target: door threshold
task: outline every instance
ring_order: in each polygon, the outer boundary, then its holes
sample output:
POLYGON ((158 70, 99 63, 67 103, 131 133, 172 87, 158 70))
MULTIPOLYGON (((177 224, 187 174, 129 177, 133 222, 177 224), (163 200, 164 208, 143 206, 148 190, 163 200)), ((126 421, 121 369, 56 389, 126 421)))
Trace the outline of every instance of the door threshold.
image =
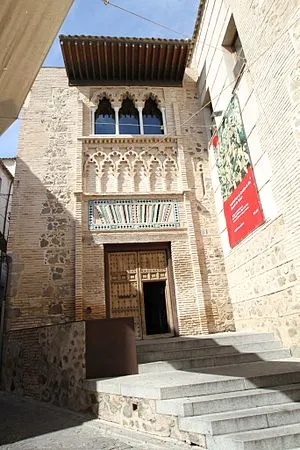
POLYGON ((164 333, 162 334, 158 334, 145 336, 141 339, 144 340, 158 339, 165 338, 169 338, 174 337, 176 336, 172 333, 164 333))

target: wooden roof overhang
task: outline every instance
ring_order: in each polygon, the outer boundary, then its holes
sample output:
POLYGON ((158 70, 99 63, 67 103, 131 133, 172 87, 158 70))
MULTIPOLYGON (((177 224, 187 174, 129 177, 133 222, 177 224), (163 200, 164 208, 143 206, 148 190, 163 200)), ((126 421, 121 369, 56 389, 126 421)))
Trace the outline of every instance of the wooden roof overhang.
POLYGON ((181 86, 190 50, 190 40, 132 38, 93 36, 70 36, 60 35, 60 42, 65 65, 70 85, 76 86, 83 85, 156 85, 181 86))

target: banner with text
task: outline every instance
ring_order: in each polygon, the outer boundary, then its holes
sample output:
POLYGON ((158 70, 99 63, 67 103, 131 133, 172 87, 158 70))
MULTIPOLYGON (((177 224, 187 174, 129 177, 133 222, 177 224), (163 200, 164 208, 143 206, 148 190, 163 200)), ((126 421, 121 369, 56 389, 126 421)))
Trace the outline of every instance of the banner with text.
POLYGON ((264 222, 264 218, 259 199, 252 166, 246 137, 242 119, 238 99, 234 96, 231 101, 216 135, 212 140, 212 144, 214 148, 218 173, 224 205, 224 211, 229 239, 230 246, 233 247, 251 232, 264 222))

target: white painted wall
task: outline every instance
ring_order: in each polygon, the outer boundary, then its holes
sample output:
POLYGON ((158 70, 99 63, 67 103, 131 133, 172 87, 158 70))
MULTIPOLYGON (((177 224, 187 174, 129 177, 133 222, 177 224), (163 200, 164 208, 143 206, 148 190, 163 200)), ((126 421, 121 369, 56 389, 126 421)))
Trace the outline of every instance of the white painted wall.
POLYGON ((13 177, 8 174, 6 169, 0 163, 0 232, 3 233, 3 230, 6 239, 8 238, 9 232, 9 220, 11 208, 11 201, 13 190, 13 188, 11 188, 10 196, 9 193, 10 185, 13 181, 13 177), (7 201, 9 202, 6 216, 5 216, 7 201), (5 230, 4 229, 4 223, 5 223, 5 230), (6 224, 5 221, 5 217, 6 219, 6 224))

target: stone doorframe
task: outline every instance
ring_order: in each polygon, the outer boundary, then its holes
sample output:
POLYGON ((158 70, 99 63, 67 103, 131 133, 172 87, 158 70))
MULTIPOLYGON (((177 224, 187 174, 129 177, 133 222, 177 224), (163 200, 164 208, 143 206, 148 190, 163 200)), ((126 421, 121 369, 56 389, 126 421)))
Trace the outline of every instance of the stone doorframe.
POLYGON ((173 331, 172 335, 177 336, 179 335, 178 319, 176 303, 174 280, 172 263, 171 244, 170 242, 156 243, 124 244, 104 244, 105 274, 105 293, 106 313, 106 317, 110 318, 109 280, 108 273, 109 273, 108 258, 109 253, 126 252, 155 251, 165 251, 167 258, 167 274, 169 297, 169 305, 171 310, 172 318, 173 331))

